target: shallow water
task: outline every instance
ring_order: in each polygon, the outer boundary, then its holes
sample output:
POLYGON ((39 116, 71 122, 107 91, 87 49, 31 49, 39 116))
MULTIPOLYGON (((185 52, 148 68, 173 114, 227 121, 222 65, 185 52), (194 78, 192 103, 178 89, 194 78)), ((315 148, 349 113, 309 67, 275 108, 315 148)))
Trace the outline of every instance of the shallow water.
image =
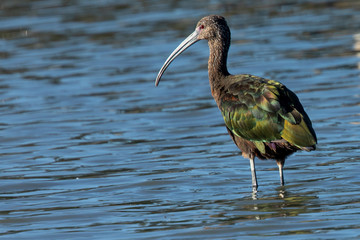
POLYGON ((225 1, 125 1, 39 0, 25 1, 1 0, 0 5, 0 103, 1 110, 0 239, 192 239, 196 238, 213 239, 355 239, 360 237, 360 178, 358 173, 360 156, 360 87, 359 76, 360 48, 355 35, 360 32, 360 5, 358 1, 225 1), (232 43, 229 56, 229 72, 234 73, 249 73, 278 80, 296 92, 312 120, 318 136, 318 150, 309 153, 299 152, 288 158, 285 168, 286 187, 280 187, 276 163, 272 161, 257 161, 259 191, 255 197, 251 192, 251 180, 248 160, 243 159, 227 134, 220 114, 210 94, 207 73, 208 48, 205 42, 199 42, 177 58, 167 71, 158 88, 153 87, 156 74, 169 53, 193 30, 197 21, 203 16, 217 13, 226 17, 232 30, 232 43))

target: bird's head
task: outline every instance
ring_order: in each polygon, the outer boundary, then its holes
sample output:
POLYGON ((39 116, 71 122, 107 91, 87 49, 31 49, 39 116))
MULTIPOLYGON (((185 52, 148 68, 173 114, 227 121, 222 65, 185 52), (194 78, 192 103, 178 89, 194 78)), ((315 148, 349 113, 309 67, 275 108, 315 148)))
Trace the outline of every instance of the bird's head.
POLYGON ((199 32, 198 33, 197 39, 200 40, 204 39, 210 41, 217 39, 229 39, 230 37, 230 31, 226 21, 224 17, 216 15, 210 15, 212 16, 207 16, 202 18, 197 24, 195 31, 199 32))
POLYGON ((230 31, 228 26, 224 17, 216 15, 207 16, 202 18, 197 24, 194 32, 192 33, 182 42, 179 45, 170 55, 163 65, 158 74, 155 82, 155 86, 157 86, 163 74, 167 68, 174 59, 188 48, 195 43, 200 40, 206 40, 210 42, 215 41, 219 41, 223 44, 230 44, 230 31))

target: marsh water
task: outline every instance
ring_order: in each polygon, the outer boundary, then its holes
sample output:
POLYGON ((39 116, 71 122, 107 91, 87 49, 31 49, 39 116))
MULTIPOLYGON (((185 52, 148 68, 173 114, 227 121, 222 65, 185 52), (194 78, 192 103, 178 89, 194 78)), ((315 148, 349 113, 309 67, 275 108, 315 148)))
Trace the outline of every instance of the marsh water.
POLYGON ((284 0, 278 1, 159 1, 1 0, 0 6, 0 239, 283 239, 360 239, 360 41, 360 2, 356 0, 334 1, 327 0, 307 1, 284 0), (285 167, 286 187, 281 187, 275 161, 256 161, 259 189, 256 195, 252 194, 249 162, 244 158, 228 136, 220 113, 211 95, 207 75, 208 46, 205 41, 197 43, 176 59, 164 75, 159 87, 154 88, 154 80, 159 69, 172 50, 192 31, 200 17, 216 13, 225 16, 232 31, 232 43, 227 67, 232 74, 248 73, 281 81, 298 95, 311 119, 318 138, 318 149, 312 152, 298 152, 287 159, 285 167))

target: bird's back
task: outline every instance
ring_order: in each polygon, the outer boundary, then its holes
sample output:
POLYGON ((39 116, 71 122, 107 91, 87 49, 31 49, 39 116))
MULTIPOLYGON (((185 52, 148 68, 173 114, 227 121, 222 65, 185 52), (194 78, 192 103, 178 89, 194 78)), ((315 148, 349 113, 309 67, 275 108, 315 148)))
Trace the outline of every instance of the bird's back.
POLYGON ((296 95, 279 82, 250 75, 231 75, 224 78, 216 100, 221 111, 226 125, 235 142, 242 151, 246 151, 250 154, 254 154, 260 158, 274 158, 278 155, 288 155, 295 151, 300 149, 308 151, 314 149, 317 141, 316 136, 309 118, 296 95), (246 150, 243 145, 248 145, 246 150), (282 151, 287 148, 287 151, 282 151))

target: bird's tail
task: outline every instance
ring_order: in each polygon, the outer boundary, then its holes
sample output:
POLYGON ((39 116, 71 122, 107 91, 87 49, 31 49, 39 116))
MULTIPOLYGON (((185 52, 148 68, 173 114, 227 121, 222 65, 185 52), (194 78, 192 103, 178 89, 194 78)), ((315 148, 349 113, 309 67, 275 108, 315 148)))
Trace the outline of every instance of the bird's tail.
POLYGON ((316 149, 316 145, 314 145, 310 147, 300 147, 301 149, 307 151, 308 152, 312 151, 316 149))

